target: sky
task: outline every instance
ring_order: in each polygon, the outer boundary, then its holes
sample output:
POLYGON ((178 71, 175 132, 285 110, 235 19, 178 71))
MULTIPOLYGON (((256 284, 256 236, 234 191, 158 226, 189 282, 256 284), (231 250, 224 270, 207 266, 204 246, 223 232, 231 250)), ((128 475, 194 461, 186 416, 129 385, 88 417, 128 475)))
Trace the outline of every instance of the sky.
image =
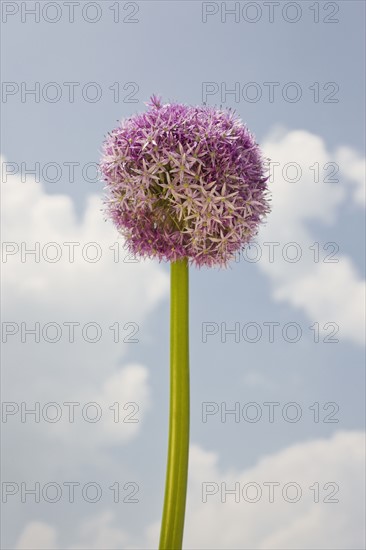
POLYGON ((143 110, 151 94, 160 94, 164 100, 234 108, 255 136, 270 164, 271 213, 253 243, 226 269, 190 269, 191 448, 184 549, 357 550, 364 548, 365 312, 365 246, 364 1, 311 2, 89 1, 71 2, 1 2, 1 32, 2 358, 2 547, 9 549, 157 549, 165 479, 169 390, 169 265, 129 257, 122 239, 102 213, 103 186, 96 169, 105 135, 125 118, 143 110))

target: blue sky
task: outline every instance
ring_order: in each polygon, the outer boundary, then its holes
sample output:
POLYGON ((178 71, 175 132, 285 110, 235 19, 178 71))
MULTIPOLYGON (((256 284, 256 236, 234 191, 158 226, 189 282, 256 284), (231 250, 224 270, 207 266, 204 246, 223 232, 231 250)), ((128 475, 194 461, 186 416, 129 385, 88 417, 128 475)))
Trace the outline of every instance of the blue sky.
POLYGON ((3 401, 8 403, 3 421, 3 480, 17 484, 3 507, 3 545, 7 548, 156 548, 164 485, 167 436, 169 335, 169 266, 152 262, 127 262, 120 238, 101 213, 102 184, 92 180, 104 135, 125 117, 144 109, 150 94, 191 104, 206 103, 234 108, 256 136, 265 153, 276 165, 271 186, 273 210, 247 257, 260 250, 258 263, 241 257, 226 270, 191 270, 191 322, 192 450, 185 548, 323 549, 364 547, 362 490, 364 411, 364 139, 364 2, 227 2, 226 9, 237 9, 236 15, 226 14, 220 2, 80 2, 74 5, 74 23, 66 2, 39 2, 2 2, 2 92, 3 296, 3 401), (222 501, 220 492, 201 502, 205 483, 245 484, 248 480, 259 484, 296 482, 304 492, 296 505, 279 497, 271 504, 264 494, 258 503, 222 501), (87 502, 79 494, 71 504, 63 482, 94 483, 103 489, 98 503, 87 502), (57 503, 25 495, 23 504, 21 484, 44 486, 52 481, 64 489, 57 503), (29 408, 57 402, 63 416, 56 422, 21 415, 22 401, 29 408), (124 498, 134 487, 122 488, 127 481, 139 485, 138 503, 114 503, 110 486, 119 481, 124 498), (103 413, 101 421, 88 423, 78 411, 88 402, 98 403, 103 413), (339 503, 315 502, 310 487, 319 482, 323 498, 337 483, 339 503), (111 406, 120 402, 122 419, 135 411, 138 423, 113 422, 111 406), (88 261, 86 243, 96 243, 101 256, 98 262, 88 261), (80 403, 74 424, 67 420, 67 402, 80 403), (23 331, 39 323, 40 343, 23 331), (240 420, 219 413, 239 406, 240 420), (39 262, 22 250, 40 246, 39 262), (72 263, 65 243, 78 243, 72 263), (119 322, 120 342, 114 342, 111 326, 119 322), (96 344, 84 340, 93 337, 96 324, 102 335, 96 344), (273 342, 269 342, 268 323, 277 323, 273 342), (23 92, 39 86, 39 101, 23 92), (75 323, 75 342, 69 343, 69 323, 75 323), (268 420, 269 403, 275 404, 274 422, 268 420), (262 416, 256 423, 246 420, 258 410, 262 416), (237 326, 238 336, 228 334, 224 343, 224 332, 237 326), (61 330, 59 341, 50 344, 54 330, 61 330), (26 9, 39 9, 39 23, 26 9), (55 263, 46 260, 55 251, 61 255, 55 263), (202 422, 202 410, 217 411, 202 422), (121 253, 120 262, 113 261, 116 246, 121 253), (251 331, 261 330, 261 337, 255 342, 251 331), (296 413, 302 415, 296 423, 287 418, 296 413), (215 334, 201 337, 208 325, 215 334), (25 170, 36 167, 36 178, 25 170), (302 258, 290 261, 299 249, 302 258), (93 102, 94 91, 102 96, 93 102))

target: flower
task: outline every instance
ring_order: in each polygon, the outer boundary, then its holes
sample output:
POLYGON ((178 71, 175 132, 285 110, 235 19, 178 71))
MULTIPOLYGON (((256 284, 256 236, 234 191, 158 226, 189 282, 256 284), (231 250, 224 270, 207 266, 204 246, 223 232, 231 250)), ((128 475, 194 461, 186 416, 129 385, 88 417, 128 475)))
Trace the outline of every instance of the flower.
POLYGON ((104 142, 100 168, 108 193, 106 200, 106 212, 124 237, 129 251, 136 256, 151 257, 172 261, 185 258, 197 266, 226 266, 236 253, 256 235, 260 223, 269 211, 266 165, 258 146, 248 129, 232 111, 205 106, 189 106, 175 103, 163 105, 159 97, 153 95, 147 104, 148 110, 122 121, 119 127, 109 133, 104 142))

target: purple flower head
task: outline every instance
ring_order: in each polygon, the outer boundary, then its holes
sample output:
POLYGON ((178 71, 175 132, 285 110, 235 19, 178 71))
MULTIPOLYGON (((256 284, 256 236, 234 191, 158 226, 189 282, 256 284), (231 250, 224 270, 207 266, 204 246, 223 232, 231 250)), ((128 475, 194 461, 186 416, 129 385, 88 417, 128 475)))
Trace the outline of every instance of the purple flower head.
POLYGON ((108 214, 124 237, 129 250, 136 256, 157 257, 161 260, 173 261, 186 257, 197 266, 227 265, 237 252, 256 235, 260 223, 268 211, 266 164, 252 135, 232 111, 203 106, 196 107, 179 104, 163 104, 160 98, 152 95, 146 112, 133 116, 125 120, 107 136, 103 145, 103 154, 100 167, 108 192, 106 203, 108 214))

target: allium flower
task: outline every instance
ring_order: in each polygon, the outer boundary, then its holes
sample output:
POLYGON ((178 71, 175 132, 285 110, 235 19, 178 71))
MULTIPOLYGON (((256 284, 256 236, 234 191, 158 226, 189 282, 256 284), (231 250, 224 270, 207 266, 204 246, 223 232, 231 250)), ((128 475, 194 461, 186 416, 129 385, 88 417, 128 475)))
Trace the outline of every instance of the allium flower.
POLYGON ((108 191, 107 212, 125 238, 129 250, 135 255, 174 261, 185 258, 197 266, 226 265, 235 254, 256 235, 260 222, 269 211, 267 192, 266 164, 252 135, 232 111, 205 106, 196 107, 179 104, 162 104, 159 98, 152 95, 147 112, 130 117, 108 135, 103 145, 103 155, 100 166, 108 191))
POLYGON ((178 104, 162 104, 160 98, 152 95, 147 112, 130 117, 108 135, 103 145, 103 155, 100 166, 108 191, 107 212, 126 240, 127 246, 133 254, 171 261, 170 350, 170 404, 169 437, 165 494, 159 546, 160 550, 182 550, 188 473, 189 439, 189 263, 199 266, 226 265, 233 256, 256 235, 260 223, 268 212, 266 164, 252 135, 232 111, 212 108, 207 106, 195 107, 178 104))

